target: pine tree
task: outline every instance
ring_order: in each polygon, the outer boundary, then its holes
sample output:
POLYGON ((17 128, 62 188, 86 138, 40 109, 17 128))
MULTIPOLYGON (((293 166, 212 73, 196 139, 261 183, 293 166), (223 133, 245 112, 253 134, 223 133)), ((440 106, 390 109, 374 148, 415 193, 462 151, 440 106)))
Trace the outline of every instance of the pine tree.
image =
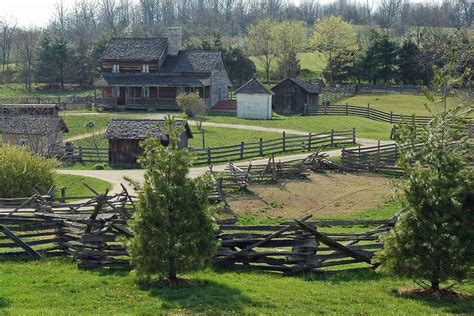
POLYGON ((404 42, 399 52, 399 69, 398 71, 399 75, 399 79, 405 84, 427 84, 431 81, 432 77, 432 67, 430 63, 415 43, 410 40, 404 42))
POLYGON ((168 145, 163 147, 159 139, 148 139, 143 143, 144 153, 139 161, 145 169, 145 179, 142 192, 140 194, 136 212, 133 217, 131 224, 131 228, 135 235, 129 243, 128 248, 132 263, 140 279, 148 279, 155 275, 162 277, 166 276, 170 281, 177 281, 177 274, 201 267, 210 261, 216 248, 216 241, 211 221, 207 212, 208 208, 207 197, 209 186, 209 178, 205 177, 191 179, 187 176, 192 162, 192 158, 186 149, 179 149, 178 144, 183 129, 176 126, 175 121, 168 116, 162 131, 163 135, 167 135, 168 145))
POLYGON ((471 108, 460 106, 448 110, 446 103, 449 89, 460 82, 461 78, 452 78, 436 70, 434 83, 435 89, 443 94, 439 101, 434 93, 426 92, 426 96, 433 104, 431 111, 435 116, 422 132, 417 132, 415 123, 402 125, 398 143, 400 150, 399 164, 407 175, 401 187, 401 201, 404 207, 400 214, 395 228, 384 238, 384 249, 376 256, 376 261, 381 264, 378 271, 398 276, 410 277, 416 280, 425 280, 429 282, 431 290, 440 291, 440 283, 450 280, 460 281, 469 277, 474 263, 474 171, 466 166, 472 149, 466 134, 466 118, 471 108), (437 107, 441 108, 436 112, 437 107))

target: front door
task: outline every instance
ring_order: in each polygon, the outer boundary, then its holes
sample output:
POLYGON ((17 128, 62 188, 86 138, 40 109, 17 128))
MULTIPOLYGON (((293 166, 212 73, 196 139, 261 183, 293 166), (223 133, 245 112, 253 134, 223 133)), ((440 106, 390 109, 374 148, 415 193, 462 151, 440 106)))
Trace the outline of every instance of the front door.
POLYGON ((119 90, 119 96, 117 100, 117 105, 124 105, 126 104, 126 100, 127 88, 125 87, 120 87, 119 90))

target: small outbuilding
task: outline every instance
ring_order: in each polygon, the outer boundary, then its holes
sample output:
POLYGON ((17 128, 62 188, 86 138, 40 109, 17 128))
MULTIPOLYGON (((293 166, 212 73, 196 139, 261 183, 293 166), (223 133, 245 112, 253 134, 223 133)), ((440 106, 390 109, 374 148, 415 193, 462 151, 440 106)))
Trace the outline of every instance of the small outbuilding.
POLYGON ((273 100, 273 110, 278 113, 283 114, 296 114, 309 115, 316 110, 316 106, 318 105, 319 95, 323 89, 320 83, 309 83, 299 79, 291 78, 286 78, 271 89, 274 93, 273 100))
POLYGON ((260 119, 272 119, 272 97, 274 93, 259 81, 255 74, 251 79, 235 91, 237 103, 237 117, 241 118, 260 119))
POLYGON ((13 115, 0 115, 0 132, 2 133, 3 143, 15 146, 24 146, 36 154, 44 156, 51 156, 57 153, 63 147, 63 134, 69 130, 61 116, 29 115, 15 114, 13 115))
MULTIPOLYGON (((161 127, 164 127, 165 120, 137 119, 114 119, 109 124, 106 131, 105 136, 108 140, 109 144, 109 162, 112 167, 119 167, 134 168, 139 166, 137 159, 142 153, 142 149, 139 143, 147 138, 160 138, 161 144, 168 145, 168 140, 167 136, 162 134, 161 127)), ((188 148, 188 139, 194 137, 186 120, 176 120, 176 126, 184 126, 184 131, 181 135, 179 148, 188 148)))

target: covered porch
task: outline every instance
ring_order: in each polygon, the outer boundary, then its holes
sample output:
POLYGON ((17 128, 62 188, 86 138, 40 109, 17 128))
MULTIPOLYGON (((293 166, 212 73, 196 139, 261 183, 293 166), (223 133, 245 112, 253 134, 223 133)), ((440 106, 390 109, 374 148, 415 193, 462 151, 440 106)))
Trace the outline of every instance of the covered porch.
POLYGON ((179 110, 176 102, 176 98, 179 94, 193 92, 199 94, 210 107, 211 99, 211 90, 209 78, 198 76, 189 76, 149 74, 135 74, 121 73, 119 74, 105 74, 97 81, 95 86, 101 90, 96 92, 96 105, 102 107, 112 109, 139 109, 162 110, 179 110))
POLYGON ((210 105, 210 86, 193 87, 171 86, 110 86, 102 88, 102 93, 96 96, 96 104, 107 107, 118 108, 155 109, 170 110, 177 110, 179 109, 176 103, 176 98, 178 94, 192 92, 196 93, 210 105))

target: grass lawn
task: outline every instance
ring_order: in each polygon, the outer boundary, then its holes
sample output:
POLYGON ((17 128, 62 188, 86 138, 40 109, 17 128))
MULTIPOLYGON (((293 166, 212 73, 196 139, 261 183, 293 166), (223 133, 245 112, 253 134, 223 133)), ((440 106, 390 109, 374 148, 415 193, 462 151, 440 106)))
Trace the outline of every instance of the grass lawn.
POLYGON ((60 174, 56 174, 55 178, 56 190, 56 195, 59 196, 60 194, 60 190, 62 187, 66 187, 66 196, 76 197, 79 196, 90 196, 94 195, 87 187, 82 184, 85 183, 100 193, 104 193, 107 188, 113 188, 109 182, 105 181, 95 178, 83 176, 73 175, 60 174))
POLYGON ((392 126, 388 123, 378 122, 364 118, 347 116, 290 116, 280 115, 273 113, 273 120, 263 120, 243 119, 228 115, 211 115, 206 118, 211 122, 217 122, 233 124, 251 125, 276 128, 297 130, 307 132, 327 132, 332 129, 336 130, 346 130, 356 128, 356 136, 359 137, 385 140, 390 138, 390 133, 392 126))
POLYGON ((62 113, 62 116, 65 122, 69 129, 69 133, 65 134, 66 139, 74 136, 91 132, 91 130, 86 127, 86 123, 90 122, 94 122, 95 126, 94 130, 104 130, 112 119, 119 118, 142 118, 146 116, 146 113, 122 113, 124 114, 109 113, 91 114, 95 112, 87 112, 83 115, 62 113))
MULTIPOLYGON (((158 286, 151 289, 141 289, 135 284, 133 275, 124 270, 79 270, 72 261, 64 259, 48 259, 34 262, 22 262, 8 261, 0 264, 0 313, 20 315, 57 314, 90 314, 99 315, 122 314, 193 314, 198 313, 214 315, 225 314, 271 314, 282 315, 337 314, 360 315, 413 314, 421 315, 461 313, 470 314, 474 312, 474 302, 472 298, 459 300, 411 298, 404 297, 397 293, 397 289, 416 286, 409 280, 383 277, 368 269, 356 272, 342 272, 329 276, 282 277, 276 274, 245 271, 218 271, 206 270, 183 275, 189 280, 189 284, 178 287, 167 288, 158 286)), ((461 286, 462 291, 474 294, 473 283, 461 286)))
POLYGON ((94 95, 94 89, 92 88, 77 87, 65 89, 56 88, 52 90, 48 88, 47 84, 38 84, 37 86, 33 85, 31 92, 27 90, 23 84, 7 84, 3 85, 0 85, 0 98, 6 97, 7 98, 11 97, 14 98, 34 96, 59 96, 63 97, 76 95, 77 96, 81 96, 94 95))
MULTIPOLYGON (((416 115, 430 115, 424 105, 429 101, 422 95, 415 95, 395 93, 393 94, 386 94, 358 95, 339 101, 338 104, 343 104, 347 103, 350 105, 362 106, 367 107, 367 104, 374 108, 390 113, 391 111, 395 114, 416 115)), ((450 98, 447 105, 452 106, 455 102, 455 98, 450 98)))

